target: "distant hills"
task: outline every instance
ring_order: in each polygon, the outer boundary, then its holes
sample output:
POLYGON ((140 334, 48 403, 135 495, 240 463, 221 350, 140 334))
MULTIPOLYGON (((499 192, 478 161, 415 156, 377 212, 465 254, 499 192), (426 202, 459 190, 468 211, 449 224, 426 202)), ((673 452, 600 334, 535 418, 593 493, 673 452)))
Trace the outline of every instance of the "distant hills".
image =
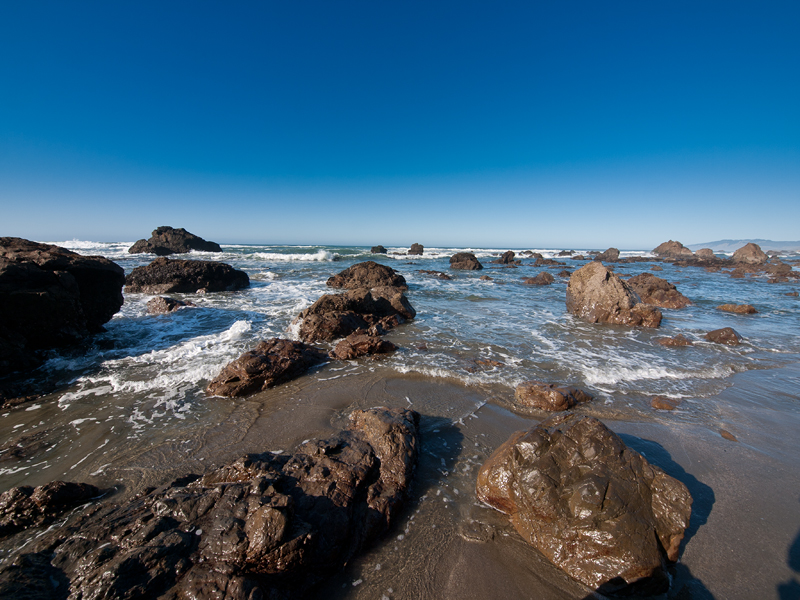
POLYGON ((702 248, 710 248, 715 252, 728 253, 733 252, 739 248, 751 242, 759 245, 763 251, 775 250, 787 252, 800 251, 800 241, 776 241, 761 239, 744 239, 736 240, 727 239, 717 241, 688 245, 687 247, 693 251, 696 251, 702 248))

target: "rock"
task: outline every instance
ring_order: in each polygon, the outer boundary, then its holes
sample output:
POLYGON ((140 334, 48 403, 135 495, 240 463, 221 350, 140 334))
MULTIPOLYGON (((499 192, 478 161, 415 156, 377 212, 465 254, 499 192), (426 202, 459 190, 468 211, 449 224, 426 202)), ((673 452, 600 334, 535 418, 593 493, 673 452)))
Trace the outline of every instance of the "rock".
POLYGON ((797 291, 793 291, 793 292, 786 293, 785 295, 791 297, 798 297, 798 295, 799 295, 797 291))
POLYGON ((724 304, 716 307, 717 310, 734 313, 741 314, 755 314, 758 312, 752 305, 746 304, 739 305, 737 304, 724 304))
POLYGON ((661 244, 651 252, 657 256, 668 258, 692 258, 693 254, 692 251, 679 242, 670 240, 661 244))
POLYGON ((450 258, 450 269, 469 270, 479 270, 483 269, 483 265, 478 260, 473 253, 461 252, 462 253, 457 253, 450 258))
POLYGON ((694 254, 695 258, 706 260, 711 260, 716 259, 716 255, 714 253, 712 249, 708 248, 698 249, 694 254))
POLYGON ((571 275, 573 273, 565 269, 558 273, 558 276, 564 278, 569 278, 571 275))
POLYGON ((676 399, 670 398, 663 396, 656 396, 651 399, 651 407, 658 410, 675 410, 682 403, 680 399, 676 399))
POLYGON ((717 343, 735 346, 740 344, 743 338, 733 329, 729 327, 718 329, 707 333, 704 337, 708 340, 717 343))
POLYGON ((168 297, 160 296, 153 298, 147 302, 147 311, 151 314, 165 314, 177 311, 182 308, 192 307, 196 307, 196 305, 190 301, 184 301, 168 297))
POLYGON ((452 280, 452 277, 442 272, 431 270, 419 270, 418 272, 422 274, 437 278, 443 280, 452 280))
POLYGON ((387 249, 381 245, 377 245, 379 246, 373 246, 371 249, 371 253, 376 254, 387 254, 387 249))
POLYGON ((390 267, 371 261, 367 261, 355 264, 328 279, 326 285, 330 287, 345 289, 392 287, 404 290, 408 289, 405 278, 390 267))
POLYGON ((728 431, 724 429, 719 429, 720 436, 729 441, 738 442, 738 440, 733 434, 728 431))
POLYGON ((342 569, 355 555, 389 531, 402 511, 409 490, 419 449, 418 414, 411 411, 378 408, 351 413, 349 427, 327 439, 304 442, 293 455, 249 454, 200 478, 190 476, 121 505, 108 503, 61 528, 48 532, 38 544, 0 574, 0 595, 7 597, 11 589, 32 589, 49 571, 57 573, 61 597, 79 598, 121 598, 270 599, 307 597, 311 588, 327 576, 342 569))
POLYGON ((791 265, 778 261, 776 262, 771 262, 767 264, 765 268, 766 272, 772 275, 779 276, 785 276, 790 275, 793 271, 791 265))
POLYGON ((638 294, 643 302, 664 308, 679 309, 692 304, 692 302, 678 291, 674 285, 663 279, 655 276, 649 273, 642 273, 627 280, 628 285, 638 294))
POLYGON ((413 243, 410 248, 408 252, 408 255, 423 255, 424 250, 424 246, 421 246, 423 245, 417 243, 413 243))
POLYGON ((224 263, 214 261, 169 259, 160 256, 148 265, 134 268, 126 279, 126 292, 131 293, 161 294, 168 293, 193 293, 203 290, 207 292, 232 291, 249 287, 249 278, 247 274, 224 263))
POLYGON ((586 257, 585 259, 584 255, 579 254, 574 256, 570 259, 575 260, 586 260, 586 257))
POLYGON ((527 278, 523 279, 523 283, 531 285, 549 285, 554 282, 554 278, 549 272, 543 271, 538 274, 532 278, 527 278))
POLYGON ((221 252, 221 247, 217 243, 205 240, 181 228, 175 229, 168 226, 162 226, 154 230, 149 240, 140 239, 129 249, 129 253, 151 253, 162 256, 178 253, 187 253, 192 251, 221 252))
POLYGON ((593 397, 580 389, 570 386, 559 386, 538 381, 526 381, 517 386, 515 392, 515 407, 526 409, 530 408, 548 411, 564 411, 572 408, 577 404, 592 401, 593 397))
POLYGON ((492 280, 494 279, 487 275, 483 275, 479 277, 479 280, 484 281, 494 281, 492 280))
POLYGON ((0 376, 36 366, 41 360, 40 351, 75 344, 100 331, 123 304, 124 271, 121 267, 103 257, 83 256, 60 247, 12 237, 0 237, 0 376))
POLYGON ((761 265, 766 263, 769 258, 761 249, 757 244, 751 242, 740 248, 735 251, 731 259, 735 263, 741 263, 753 265, 761 265))
POLYGON ((48 484, 34 488, 30 486, 23 486, 12 488, 0 495, 0 537, 7 536, 27 528, 43 526, 52 522, 67 510, 84 503, 100 495, 100 490, 91 484, 55 481, 48 484))
POLYGON ((252 350, 246 352, 223 368, 219 375, 209 383, 206 389, 207 393, 218 396, 238 397, 250 395, 296 378, 303 374, 310 368, 326 359, 326 355, 320 350, 303 343, 279 338, 273 338, 261 342, 252 350))
POLYGON ((533 266, 537 267, 546 266, 565 266, 566 263, 561 262, 551 259, 541 257, 537 257, 535 261, 533 266))
POLYGON ((606 323, 633 326, 659 327, 662 317, 659 309, 643 303, 629 285, 599 262, 593 261, 574 272, 567 285, 566 302, 568 312, 592 323, 606 323))
POLYGON ((594 257, 594 261, 609 262, 616 262, 619 258, 620 253, 618 249, 612 247, 594 257))
POLYGON ((651 271, 663 271, 663 269, 661 266, 657 265, 654 266, 650 268, 651 271))
POLYGON ((656 340, 659 344, 663 346, 674 347, 682 347, 689 346, 693 345, 692 341, 687 338, 682 334, 679 334, 671 338, 669 337, 664 338, 660 338, 656 340))
POLYGON ((367 332, 360 330, 349 335, 338 343, 334 349, 329 354, 331 358, 339 360, 351 360, 365 355, 388 354, 394 352, 397 348, 395 344, 382 339, 376 335, 371 335, 367 332))
POLYGON ((497 264, 505 264, 507 265, 514 264, 515 258, 515 253, 510 250, 505 252, 504 252, 498 260, 492 261, 492 263, 497 264))
POLYGON ((571 256, 575 254, 575 250, 563 250, 559 252, 557 256, 563 257, 566 256, 571 256))
POLYGON ((613 593, 628 585, 627 593, 645 595, 665 592, 670 584, 663 558, 676 562, 691 513, 692 498, 685 486, 650 463, 640 454, 626 447, 622 440, 597 419, 568 413, 553 416, 527 431, 518 432, 496 450, 480 469, 477 482, 477 498, 507 515, 520 535, 553 563, 578 581, 604 594, 613 593))
POLYGON ((730 274, 731 279, 732 278, 736 278, 741 279, 745 278, 746 273, 744 270, 740 269, 734 269, 730 274))

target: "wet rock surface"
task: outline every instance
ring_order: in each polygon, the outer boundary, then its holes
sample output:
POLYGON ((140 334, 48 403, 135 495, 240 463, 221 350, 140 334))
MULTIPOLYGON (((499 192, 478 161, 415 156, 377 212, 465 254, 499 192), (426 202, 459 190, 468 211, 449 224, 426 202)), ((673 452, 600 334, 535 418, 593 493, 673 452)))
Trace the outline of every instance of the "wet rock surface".
POLYGON ((649 273, 643 273, 627 279, 627 284, 636 292, 644 303, 655 305, 662 308, 681 309, 693 303, 677 290, 676 286, 665 280, 649 273))
POLYGON ((554 412, 568 410, 578 404, 591 401, 593 397, 587 393, 575 387, 569 386, 559 386, 555 384, 538 381, 526 381, 516 386, 514 408, 519 409, 534 409, 554 412))
POLYGON ((445 273, 439 271, 431 270, 419 270, 418 272, 425 275, 443 280, 451 280, 454 278, 449 275, 445 273))
POLYGON ((726 327, 709 332, 704 336, 706 340, 722 344, 733 346, 740 345, 743 339, 741 335, 732 328, 726 327))
POLYGON ((667 258, 692 258, 693 254, 691 250, 678 241, 670 240, 661 244, 652 251, 656 256, 667 258))
POLYGON ((625 445, 620 438, 595 418, 564 414, 551 417, 532 429, 516 433, 485 462, 478 475, 477 492, 479 499, 507 515, 519 534, 554 564, 579 581, 604 593, 626 592, 644 595, 665 592, 669 585, 665 562, 678 560, 680 544, 689 523, 692 499, 686 487, 625 445))
POLYGON ((234 397, 250 395, 288 381, 301 375, 313 366, 326 360, 325 352, 300 342, 277 338, 261 342, 252 350, 246 352, 223 368, 219 375, 207 385, 206 391, 213 395, 234 397))
POLYGON ((681 347, 690 346, 694 343, 682 334, 677 334, 676 336, 670 337, 660 338, 656 340, 659 345, 670 347, 681 347))
POLYGON ((351 360, 362 356, 373 355, 382 355, 391 353, 397 349, 396 345, 388 341, 384 340, 378 335, 371 334, 360 330, 349 335, 338 343, 330 353, 331 358, 339 360, 351 360))
POLYGON ((525 278, 523 281, 524 284, 533 285, 551 285, 554 281, 554 277, 549 273, 544 271, 531 278, 525 278))
POLYGON ((402 290, 406 290, 407 286, 405 278, 390 267, 371 261, 365 261, 354 265, 329 278, 326 283, 328 287, 347 289, 386 287, 393 287, 402 290))
POLYGON ((11 597, 24 592, 26 598, 184 598, 209 599, 304 598, 309 589, 389 530, 403 506, 416 463, 419 445, 417 413, 405 410, 372 409, 351 414, 349 428, 328 439, 303 443, 293 455, 251 454, 201 477, 188 477, 119 506, 108 503, 86 512, 84 516, 48 533, 0 574, 0 596, 11 597))
POLYGON ((189 232, 182 228, 173 228, 166 225, 153 230, 150 240, 141 239, 134 243, 129 250, 130 254, 143 253, 151 253, 162 256, 178 253, 187 253, 192 251, 221 252, 221 247, 217 243, 206 240, 189 232))
POLYGON ((387 250, 384 246, 380 245, 375 246, 371 247, 371 253, 376 254, 387 254, 387 250))
POLYGON ((250 284, 248 275, 244 272, 236 269, 227 264, 215 261, 169 259, 160 256, 148 265, 135 268, 126 278, 126 292, 155 294, 174 293, 194 293, 202 290, 206 292, 232 291, 247 288, 250 284))
POLYGON ((735 263, 743 263, 753 265, 764 265, 769 259, 768 255, 761 250, 760 246, 751 242, 736 250, 730 260, 735 263))
POLYGON ((453 255, 450 259, 450 268, 460 270, 479 270, 483 269, 483 266, 473 253, 461 252, 453 255))
POLYGON ((604 323, 631 326, 658 327, 663 316, 658 308, 642 303, 640 298, 629 285, 599 262, 593 261, 573 273, 567 285, 566 305, 569 312, 591 323, 604 323))
POLYGON ((752 305, 746 304, 739 305, 737 304, 724 304, 716 307, 717 310, 739 314, 755 314, 758 312, 752 305))
POLYGON ((604 262, 615 262, 619 260, 620 252, 617 248, 612 247, 594 257, 594 260, 604 262))
POLYGON ((91 484, 56 481, 39 487, 23 486, 12 488, 0 495, 0 537, 10 535, 24 529, 49 524, 66 511, 74 507, 87 502, 101 494, 101 490, 91 484))
POLYGON ((196 305, 189 301, 184 301, 168 297, 159 296, 152 299, 147 302, 147 311, 151 314, 166 314, 177 311, 182 308, 196 307, 196 305))

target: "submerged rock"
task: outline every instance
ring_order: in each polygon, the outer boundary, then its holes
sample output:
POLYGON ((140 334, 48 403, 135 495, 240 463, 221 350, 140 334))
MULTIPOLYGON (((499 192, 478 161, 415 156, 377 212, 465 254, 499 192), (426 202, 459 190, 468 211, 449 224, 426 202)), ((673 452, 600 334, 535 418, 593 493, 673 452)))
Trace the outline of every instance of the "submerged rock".
POLYGON ((532 429, 516 433, 491 455, 478 473, 477 492, 479 500, 508 515, 516 530, 554 564, 579 581, 603 593, 612 593, 626 587, 633 593, 663 593, 670 585, 664 562, 678 560, 680 544, 689 523, 692 499, 686 487, 625 445, 620 438, 595 418, 566 414, 551 417, 532 429))
POLYGON ((524 278, 523 283, 530 285, 549 285, 554 282, 554 278, 549 272, 543 271, 538 274, 532 278, 524 278))
POLYGON ((735 263, 742 263, 752 265, 761 265, 766 263, 769 258, 767 254, 762 251, 759 245, 751 242, 740 248, 735 251, 731 259, 735 263))
POLYGON ((676 336, 669 338, 671 337, 660 338, 656 340, 660 345, 670 347, 682 347, 689 346, 693 345, 692 341, 687 338, 682 334, 677 334, 676 336))
POLYGON ((150 240, 140 239, 129 249, 129 253, 151 253, 162 256, 178 253, 187 253, 192 251, 221 252, 221 247, 217 243, 205 240, 181 228, 176 229, 168 226, 163 226, 153 230, 150 240))
POLYGON ((741 305, 735 304, 724 304, 716 307, 717 310, 739 314, 755 314, 758 312, 752 305, 746 304, 741 305))
POLYGON ((184 301, 168 297, 159 296, 154 298, 153 298, 147 302, 147 311, 151 314, 166 314, 177 311, 182 308, 195 307, 197 306, 190 301, 184 301))
POLYGON ((479 270, 483 269, 483 265, 478 260, 473 253, 461 252, 462 253, 457 253, 450 258, 450 269, 467 270, 479 270))
POLYGON ((572 408, 577 404, 592 401, 593 397, 580 389, 570 386, 559 386, 538 381, 527 381, 516 386, 514 407, 525 409, 535 409, 549 411, 564 411, 572 408))
POLYGON ((425 275, 443 280, 452 280, 453 278, 445 273, 439 271, 431 270, 419 270, 418 272, 425 275))
POLYGON ((680 293, 674 285, 664 279, 655 276, 649 273, 643 273, 627 279, 627 284, 638 294, 643 302, 664 308, 677 309, 683 308, 693 303, 681 293, 680 293))
POLYGON ((247 274, 224 263, 214 261, 169 259, 160 256, 148 265, 134 268, 126 279, 126 292, 154 294, 231 291, 249 287, 250 282, 247 274))
POLYGON ((591 323, 605 323, 632 326, 659 327, 663 315, 658 308, 642 303, 639 297, 628 284, 599 262, 593 261, 573 273, 567 285, 566 299, 567 311, 591 323))
POLYGON ((675 399, 663 396, 654 396, 651 400, 651 407, 658 410, 675 410, 682 403, 680 399, 675 399))
POLYGON ((67 510, 84 503, 102 494, 98 488, 90 484, 59 481, 55 481, 48 484, 34 488, 30 486, 22 486, 13 488, 0 495, 0 537, 7 536, 27 528, 43 526, 52 522, 67 510))
POLYGON ((348 289, 386 287, 392 287, 404 290, 408 289, 405 278, 390 267, 371 261, 365 261, 354 265, 329 278, 326 283, 328 287, 348 289))
POLYGON ((670 240, 661 244, 652 251, 656 256, 667 258, 692 258, 693 254, 692 251, 679 242, 670 240))
POLYGON ((741 335, 733 329, 729 327, 718 329, 707 333, 704 337, 708 340, 717 343, 733 346, 739 345, 743 339, 741 335))

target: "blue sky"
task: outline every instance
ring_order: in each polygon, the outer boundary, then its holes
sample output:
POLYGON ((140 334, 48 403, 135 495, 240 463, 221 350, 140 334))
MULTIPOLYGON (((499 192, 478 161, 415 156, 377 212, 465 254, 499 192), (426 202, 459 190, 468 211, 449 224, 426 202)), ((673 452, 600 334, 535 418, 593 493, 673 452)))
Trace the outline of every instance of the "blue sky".
POLYGON ((670 238, 689 244, 725 238, 800 240, 800 2, 305 2, 191 2, 4 2, 0 15, 0 234, 43 240, 136 240, 165 223, 222 243, 304 243, 514 247, 591 247, 650 248, 670 238))

